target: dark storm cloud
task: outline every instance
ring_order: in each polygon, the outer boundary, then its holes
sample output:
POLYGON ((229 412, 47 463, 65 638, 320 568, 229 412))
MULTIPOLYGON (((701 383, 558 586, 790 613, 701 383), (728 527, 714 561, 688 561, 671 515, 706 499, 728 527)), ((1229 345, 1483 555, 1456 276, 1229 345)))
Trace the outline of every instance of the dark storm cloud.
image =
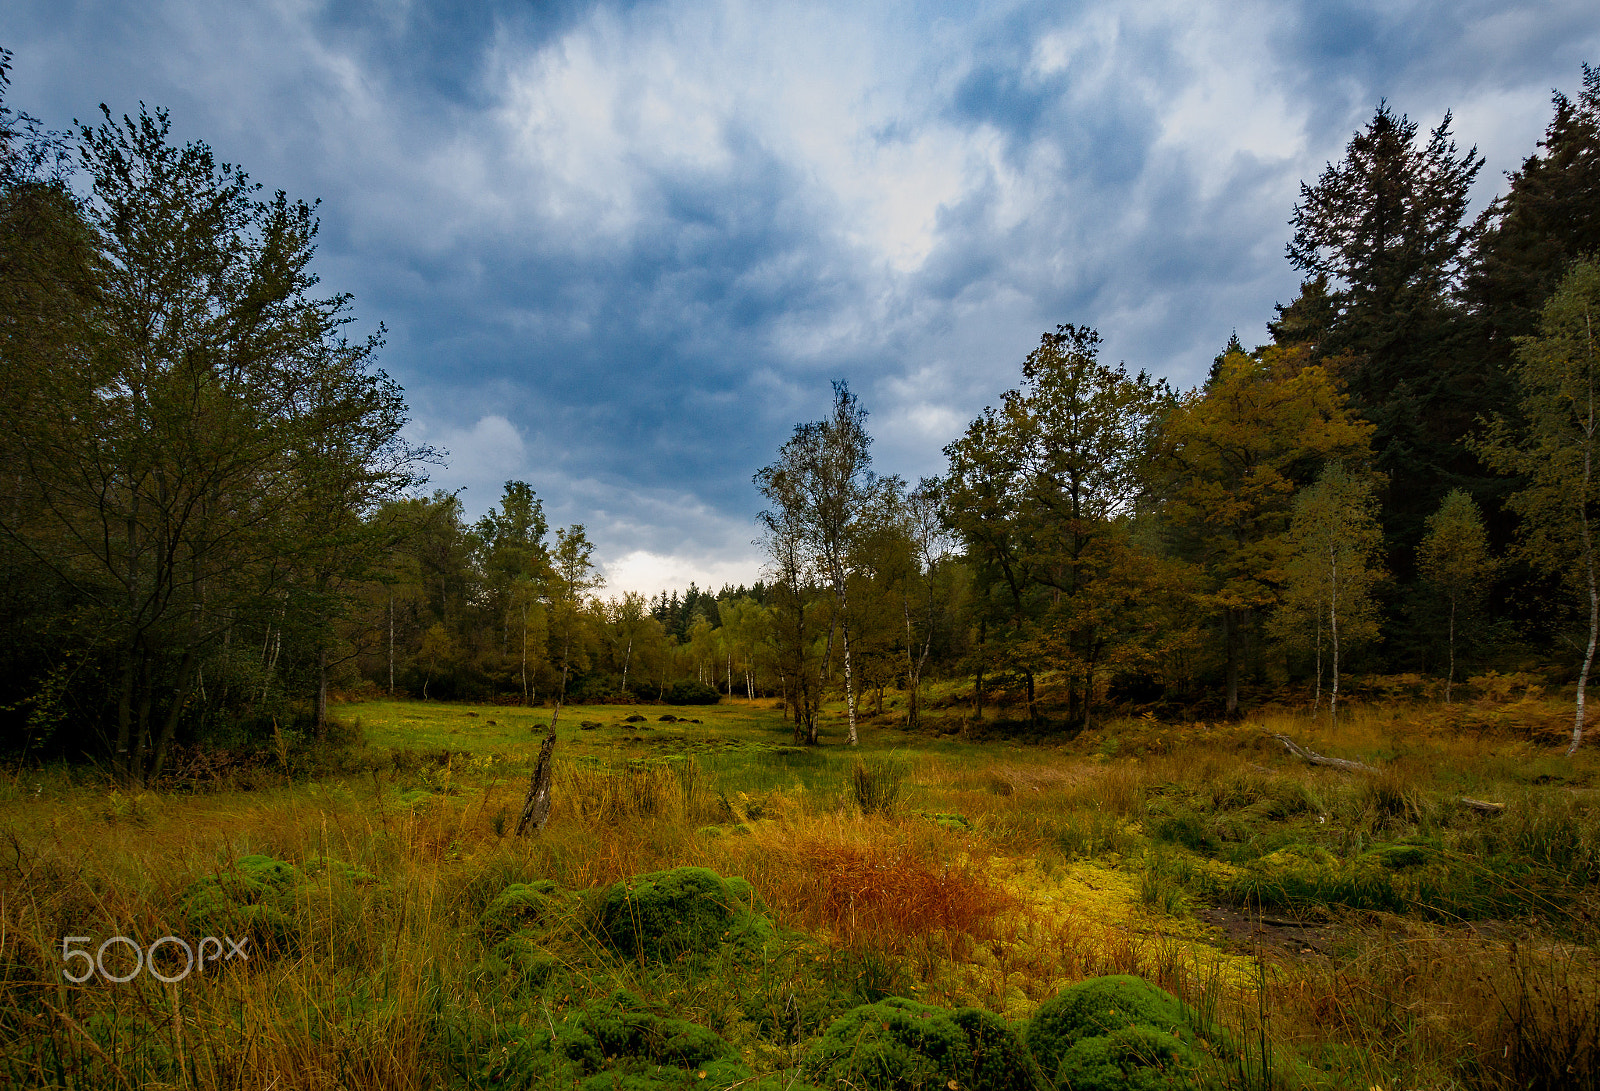
POLYGON ((435 476, 481 512, 510 476, 533 482, 557 520, 587 522, 618 587, 753 577, 751 472, 770 459, 795 422, 825 412, 831 378, 847 377, 871 411, 880 468, 912 476, 938 469, 939 449, 1008 385, 1041 332, 1068 320, 1100 327, 1110 356, 1191 384, 1236 327, 1248 344, 1297 282, 1282 255, 1299 180, 1313 178, 1383 98, 1427 127, 1455 106, 1457 138, 1489 155, 1481 201, 1533 146, 1547 118, 1550 86, 1576 87, 1581 61, 1600 59, 1590 4, 1137 4, 844 7, 570 3, 44 4, 25 0, 0 17, 0 42, 18 51, 12 102, 56 124, 146 102, 169 105, 180 138, 203 138, 270 187, 324 200, 320 267, 327 287, 354 292, 363 330, 387 325, 384 365, 407 386, 419 437, 452 448, 451 467, 435 476))

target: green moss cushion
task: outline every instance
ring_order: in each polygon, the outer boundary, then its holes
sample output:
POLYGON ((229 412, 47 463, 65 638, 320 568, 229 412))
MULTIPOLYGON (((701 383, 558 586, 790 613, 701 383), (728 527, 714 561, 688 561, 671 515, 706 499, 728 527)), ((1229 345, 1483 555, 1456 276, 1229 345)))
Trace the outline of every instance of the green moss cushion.
POLYGON ((1029 1091, 1036 1087, 1036 1069, 1020 1038, 1003 1020, 989 1012, 968 1008, 953 1011, 902 998, 890 998, 879 1003, 857 1007, 836 1020, 806 1056, 802 1070, 816 1082, 873 1091, 928 1091, 948 1089, 952 1081, 963 1091, 1029 1091))
POLYGON ((688 867, 639 875, 613 885, 605 892, 598 909, 599 930, 618 953, 650 959, 671 958, 688 951, 701 951, 728 941, 760 939, 772 935, 772 927, 763 914, 765 908, 749 883, 741 878, 725 878, 707 868, 688 867))

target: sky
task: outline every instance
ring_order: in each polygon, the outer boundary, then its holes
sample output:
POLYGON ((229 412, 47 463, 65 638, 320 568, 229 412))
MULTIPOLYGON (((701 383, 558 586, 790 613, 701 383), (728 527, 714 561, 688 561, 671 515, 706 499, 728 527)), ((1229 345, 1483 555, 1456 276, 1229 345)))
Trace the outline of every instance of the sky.
POLYGON ((1283 255, 1300 183, 1313 181, 1384 100, 1429 130, 1453 109, 1455 138, 1485 155, 1474 210, 1489 203, 1546 129, 1553 88, 1577 94, 1583 63, 1600 64, 1600 25, 1591 0, 1492 3, 1458 0, 1015 3, 614 3, 461 1, 9 0, 0 11, 0 45, 15 52, 8 104, 60 129, 148 105, 168 108, 176 140, 202 140, 271 190, 322 203, 317 268, 326 289, 353 293, 358 334, 387 330, 378 363, 407 389, 410 439, 449 451, 428 487, 457 491, 473 519, 495 504, 507 479, 531 483, 554 525, 584 523, 611 593, 748 583, 760 576, 753 473, 772 460, 795 424, 827 415, 834 380, 846 380, 870 415, 875 470, 912 480, 942 470, 942 448, 1020 379, 1020 363, 1043 333, 1067 322, 1099 329, 1105 357, 1192 387, 1235 330, 1247 346, 1263 341, 1274 303, 1293 299, 1300 279, 1283 255))

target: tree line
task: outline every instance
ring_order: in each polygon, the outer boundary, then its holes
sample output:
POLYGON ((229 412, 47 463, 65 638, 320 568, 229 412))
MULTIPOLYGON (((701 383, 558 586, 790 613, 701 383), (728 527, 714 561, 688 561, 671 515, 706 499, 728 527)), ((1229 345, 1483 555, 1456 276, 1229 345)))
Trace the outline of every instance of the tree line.
POLYGON ((868 632, 892 633, 900 680, 912 690, 927 668, 971 678, 973 713, 1001 696, 1032 726, 1081 731, 1108 702, 1237 714, 1248 694, 1301 688, 1313 708, 1335 716, 1349 670, 1441 676, 1448 701, 1467 667, 1533 668, 1578 685, 1571 749, 1582 739, 1584 694, 1600 631, 1596 567, 1596 385, 1600 378, 1600 73, 1586 66, 1576 99, 1557 92, 1547 133, 1487 210, 1469 219, 1469 195, 1484 159, 1454 143, 1449 114, 1429 133, 1382 102, 1338 162, 1301 187, 1286 257, 1305 276, 1296 299, 1277 306, 1268 343, 1249 350, 1232 337, 1199 387, 1186 392, 1102 359, 1094 329, 1062 324, 1022 362, 1021 381, 946 448, 947 471, 914 487, 872 474, 865 414, 842 383, 830 419, 800 426, 756 482, 771 506, 761 515, 779 660, 803 735, 813 738, 817 689, 837 654, 853 740, 856 700, 869 682, 868 632), (939 552, 940 534, 954 539, 955 556, 939 552))
POLYGON ((155 779, 176 744, 228 745, 327 729, 330 692, 520 701, 780 696, 798 739, 815 742, 824 695, 843 698, 848 733, 895 688, 916 724, 927 678, 964 679, 965 715, 1018 719, 1038 730, 1078 732, 1116 704, 1234 715, 1256 695, 1294 687, 1334 715, 1350 670, 1438 675, 1448 698, 1469 669, 1558 665, 1583 693, 1600 623, 1594 554, 1595 305, 1600 296, 1600 77, 1588 67, 1577 98, 1557 94, 1546 135, 1482 216, 1467 218, 1468 194, 1484 160, 1454 144, 1449 114, 1428 134, 1384 104, 1294 205, 1288 259, 1305 279, 1253 350, 1232 339, 1193 391, 1103 360, 1094 329, 1062 324, 1023 360, 1019 382, 947 447, 945 471, 915 484, 873 472, 866 412, 842 381, 826 419, 801 424, 754 481, 767 504, 756 521, 768 566, 755 586, 606 596, 583 524, 552 530, 532 486, 512 480, 486 516, 469 523, 457 494, 419 491, 438 453, 404 442, 404 395, 375 364, 382 337, 350 340, 351 298, 317 291, 314 206, 262 189, 199 143, 174 145, 161 110, 57 133, 0 105, 0 628, 0 746, 23 755, 89 757, 131 781, 155 779))

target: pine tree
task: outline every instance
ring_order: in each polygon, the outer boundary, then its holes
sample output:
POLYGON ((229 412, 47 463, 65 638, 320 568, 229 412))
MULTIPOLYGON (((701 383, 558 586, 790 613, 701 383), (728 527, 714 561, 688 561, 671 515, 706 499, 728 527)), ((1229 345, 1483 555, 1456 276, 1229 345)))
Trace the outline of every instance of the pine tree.
MULTIPOLYGON (((1341 164, 1328 166, 1314 186, 1303 184, 1292 222, 1296 230, 1287 252, 1294 266, 1331 284, 1332 316, 1315 352, 1344 383, 1354 410, 1374 424, 1375 467, 1390 479, 1383 516, 1393 564, 1404 575, 1426 516, 1451 486, 1483 487, 1487 473, 1461 444, 1479 415, 1495 407, 1481 400, 1486 385, 1462 347, 1466 331, 1454 298, 1476 228, 1464 219, 1473 182, 1484 162, 1474 148, 1460 154, 1450 134, 1451 114, 1421 142, 1416 124, 1381 104, 1365 129, 1353 135, 1341 164)), ((1315 280, 1300 302, 1280 314, 1297 319, 1273 332, 1298 341, 1296 326, 1316 327, 1328 312, 1317 306, 1315 280)))

